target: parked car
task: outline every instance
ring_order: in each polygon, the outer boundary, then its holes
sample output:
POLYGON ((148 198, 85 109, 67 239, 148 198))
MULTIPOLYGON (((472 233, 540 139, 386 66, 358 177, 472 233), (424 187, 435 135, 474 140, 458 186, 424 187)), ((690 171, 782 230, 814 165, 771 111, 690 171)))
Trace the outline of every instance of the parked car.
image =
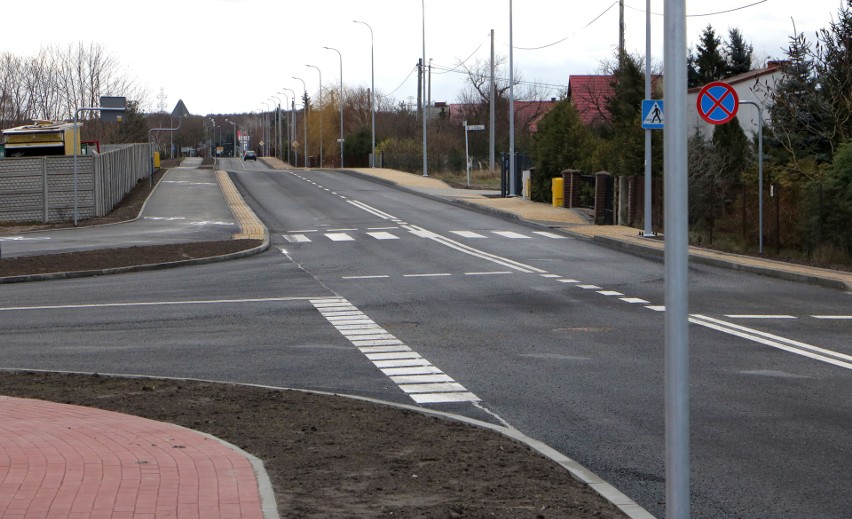
POLYGON ((244 161, 251 160, 257 160, 257 156, 255 151, 254 151, 249 150, 244 153, 243 159, 244 161))

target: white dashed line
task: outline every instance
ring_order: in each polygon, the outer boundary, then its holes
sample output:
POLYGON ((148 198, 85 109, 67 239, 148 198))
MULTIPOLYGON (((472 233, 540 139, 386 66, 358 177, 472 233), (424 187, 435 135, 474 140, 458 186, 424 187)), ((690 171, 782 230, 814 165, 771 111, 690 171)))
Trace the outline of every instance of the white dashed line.
POLYGON ((580 283, 580 281, 575 279, 570 279, 562 278, 564 279, 559 279, 559 282, 564 283, 580 283))
POLYGON ((443 277, 452 276, 452 273, 426 273, 422 274, 405 274, 402 276, 408 278, 431 277, 443 277))
POLYGON ((649 301, 640 298, 630 297, 621 297, 619 299, 625 302, 633 304, 649 304, 649 301))
POLYGON ((291 243, 306 243, 311 241, 306 235, 302 234, 283 234, 284 239, 291 243))
POLYGON ((606 290, 598 290, 597 293, 598 293, 605 296, 624 296, 624 294, 616 291, 606 290))
POLYGON ((530 237, 516 232, 510 231, 490 231, 494 234, 502 236, 511 239, 530 239, 530 237))
POLYGON ((533 233, 541 236, 553 239, 569 239, 568 237, 549 232, 543 231, 533 231, 533 233))
POLYGON ((382 231, 383 232, 368 232, 367 234, 378 240, 397 240, 400 238, 390 233, 382 231))
POLYGON ((812 317, 816 319, 827 320, 852 320, 852 315, 812 315, 812 317))
POLYGON ((363 276, 342 276, 341 279, 379 279, 388 278, 391 276, 387 275, 365 275, 363 276))
POLYGON ((481 238, 487 238, 483 235, 475 232, 469 231, 449 231, 453 234, 466 238, 476 239, 481 238))
POLYGON ((590 285, 584 284, 582 285, 575 285, 579 288, 586 290, 599 290, 602 288, 596 285, 590 285))
POLYGON ((665 306, 659 305, 648 305, 650 306, 645 306, 645 308, 658 312, 664 312, 665 310, 665 306))
POLYGON ((771 315, 749 314, 726 314, 725 317, 733 319, 796 319, 796 317, 789 315, 771 315))
POLYGON ((481 400, 473 393, 444 373, 402 342, 365 316, 356 322, 365 324, 355 324, 360 328, 354 330, 342 323, 346 322, 328 314, 338 314, 341 308, 358 310, 342 297, 330 299, 314 299, 310 301, 318 310, 343 335, 353 343, 370 361, 396 384, 411 398, 418 404, 430 404, 448 402, 477 402, 481 400), (370 329, 359 329, 365 326, 370 329), (371 340, 365 340, 368 335, 371 340))
POLYGON ((354 238, 345 233, 325 233, 325 236, 332 241, 337 242, 350 241, 354 241, 354 238))
POLYGON ((561 276, 557 274, 553 274, 550 273, 546 274, 541 274, 541 277, 546 278, 561 278, 561 276))
POLYGON ((465 275, 468 276, 476 276, 497 275, 503 275, 510 274, 513 272, 507 271, 493 271, 489 272, 466 272, 465 275))

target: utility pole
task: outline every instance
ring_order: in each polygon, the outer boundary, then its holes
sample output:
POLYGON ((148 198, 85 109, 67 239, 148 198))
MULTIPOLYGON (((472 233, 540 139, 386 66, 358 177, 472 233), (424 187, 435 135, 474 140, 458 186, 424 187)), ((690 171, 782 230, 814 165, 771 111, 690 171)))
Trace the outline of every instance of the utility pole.
POLYGON ((417 69, 418 71, 418 89, 417 93, 418 119, 423 116, 423 112, 422 97, 423 91, 422 86, 423 82, 422 59, 418 59, 417 69))
POLYGON ((491 33, 490 75, 489 104, 490 129, 489 144, 489 171, 495 171, 495 122, 496 118, 495 111, 495 92, 496 88, 495 79, 495 60, 494 37, 494 31, 492 28, 491 33))

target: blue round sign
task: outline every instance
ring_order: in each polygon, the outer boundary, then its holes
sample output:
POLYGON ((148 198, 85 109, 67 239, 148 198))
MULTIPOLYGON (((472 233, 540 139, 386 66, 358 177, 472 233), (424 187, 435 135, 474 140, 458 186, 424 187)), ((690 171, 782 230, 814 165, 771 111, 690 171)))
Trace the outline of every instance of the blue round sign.
POLYGON ((721 82, 711 82, 703 87, 699 93, 696 101, 698 112, 702 119, 709 123, 718 125, 727 123, 736 116, 739 104, 738 95, 731 85, 721 82))

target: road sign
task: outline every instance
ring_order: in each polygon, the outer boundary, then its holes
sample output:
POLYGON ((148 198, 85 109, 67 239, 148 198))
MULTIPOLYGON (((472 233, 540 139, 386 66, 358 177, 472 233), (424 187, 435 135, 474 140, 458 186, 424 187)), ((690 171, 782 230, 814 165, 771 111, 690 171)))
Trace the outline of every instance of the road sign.
POLYGON ((470 125, 466 126, 466 129, 469 130, 484 130, 485 128, 485 126, 480 124, 481 125, 470 125))
POLYGON ((664 129, 664 100, 642 100, 642 129, 664 129))
POLYGON ((739 101, 737 93, 731 85, 721 82, 711 82, 703 87, 699 92, 696 103, 698 112, 701 118, 707 122, 716 125, 725 124, 735 117, 739 106, 739 101))

